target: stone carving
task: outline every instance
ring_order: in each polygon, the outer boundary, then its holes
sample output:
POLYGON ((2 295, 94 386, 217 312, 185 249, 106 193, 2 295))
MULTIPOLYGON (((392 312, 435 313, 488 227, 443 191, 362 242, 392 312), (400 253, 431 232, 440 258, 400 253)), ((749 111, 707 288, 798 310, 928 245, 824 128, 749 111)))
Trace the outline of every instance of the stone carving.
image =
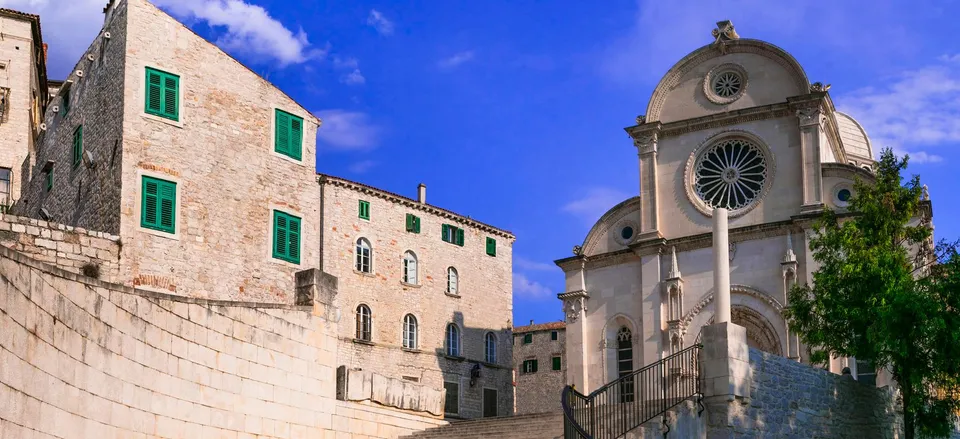
POLYGON ((732 262, 735 258, 737 250, 737 247, 736 242, 730 242, 728 246, 729 248, 729 261, 732 262))
POLYGON ((782 261, 784 263, 796 262, 796 256, 793 249, 792 238, 792 234, 788 233, 786 236, 787 240, 787 248, 782 261))
POLYGON ((385 377, 376 373, 355 369, 348 369, 344 366, 340 366, 337 371, 337 399, 356 401, 370 400, 386 406, 407 410, 430 413, 434 415, 443 415, 445 391, 394 378, 385 377))
POLYGON ((641 125, 645 123, 646 123, 646 116, 644 115, 639 115, 636 117, 636 121, 637 125, 641 125))
POLYGON ((722 53, 726 53, 726 44, 731 41, 740 39, 738 34, 737 34, 731 21, 727 20, 717 22, 717 28, 712 30, 712 36, 715 38, 714 45, 718 46, 722 53))
POLYGON ((584 254, 583 249, 580 245, 575 245, 573 248, 573 254, 576 256, 581 256, 584 254))
POLYGON ((930 200, 928 187, 925 183, 922 187, 922 193, 921 200, 925 201, 930 200))
MULTIPOLYGON (((783 305, 777 300, 769 295, 754 288, 744 285, 734 284, 730 286, 731 293, 745 294, 759 299, 774 308, 778 313, 782 313, 783 305)), ((681 322, 681 328, 684 334, 689 325, 696 316, 714 300, 714 294, 711 293, 700 300, 683 318, 681 322)))
POLYGON ((810 91, 813 92, 826 92, 830 89, 831 85, 829 84, 824 84, 820 82, 814 82, 810 87, 810 91))
POLYGON ((796 114, 799 119, 799 122, 801 126, 811 125, 819 123, 821 112, 819 107, 810 107, 808 108, 801 108, 797 110, 796 114))
POLYGON ((576 322, 586 310, 585 301, 583 296, 564 299, 563 306, 567 322, 572 323, 576 322))
POLYGON ((651 132, 649 133, 641 134, 635 138, 634 144, 638 149, 640 154, 652 153, 656 153, 657 141, 657 132, 651 132))

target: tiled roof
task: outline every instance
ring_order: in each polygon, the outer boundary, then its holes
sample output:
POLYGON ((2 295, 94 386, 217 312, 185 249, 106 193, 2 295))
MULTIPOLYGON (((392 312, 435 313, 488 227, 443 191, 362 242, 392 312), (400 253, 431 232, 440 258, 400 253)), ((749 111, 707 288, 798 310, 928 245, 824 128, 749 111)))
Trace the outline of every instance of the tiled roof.
POLYGON ((565 329, 565 322, 561 321, 554 322, 550 322, 546 323, 534 324, 524 326, 514 327, 512 333, 517 334, 531 332, 536 332, 540 331, 553 330, 565 329))
POLYGON ((322 173, 318 173, 322 185, 325 182, 350 188, 364 190, 378 194, 393 201, 409 204, 412 207, 417 207, 440 216, 447 216, 477 228, 503 236, 515 240, 515 236, 509 231, 495 227, 451 211, 428 204, 420 203, 416 200, 394 193, 377 188, 361 183, 322 173))

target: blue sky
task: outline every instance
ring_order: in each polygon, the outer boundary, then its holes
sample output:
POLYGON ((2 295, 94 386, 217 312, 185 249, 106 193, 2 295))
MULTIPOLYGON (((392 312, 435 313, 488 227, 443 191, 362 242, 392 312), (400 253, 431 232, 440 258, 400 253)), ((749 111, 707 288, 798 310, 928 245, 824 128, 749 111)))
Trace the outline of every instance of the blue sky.
MULTIPOLYGON (((698 1, 613 0, 597 2, 469 1, 397 2, 280 0, 152 0, 267 78, 325 120, 318 139, 318 170, 414 197, 419 182, 427 184, 429 202, 514 232, 515 322, 562 319, 557 293, 563 290, 563 273, 551 261, 568 256, 603 212, 638 191, 637 154, 624 131, 645 109, 654 85, 670 66, 691 51, 711 41, 710 31, 718 20, 731 19, 741 37, 763 39, 784 48, 800 61, 811 80, 832 84, 831 94, 837 106, 862 122, 876 147, 889 146, 912 155, 911 172, 920 173, 933 198, 937 238, 960 238, 960 181, 956 170, 960 160, 960 41, 953 17, 960 15, 960 4, 957 0, 885 2, 730 0, 724 2, 698 1)), ((104 0, 0 0, 0 6, 40 13, 46 40, 50 43, 50 77, 62 79, 99 29, 104 0)))

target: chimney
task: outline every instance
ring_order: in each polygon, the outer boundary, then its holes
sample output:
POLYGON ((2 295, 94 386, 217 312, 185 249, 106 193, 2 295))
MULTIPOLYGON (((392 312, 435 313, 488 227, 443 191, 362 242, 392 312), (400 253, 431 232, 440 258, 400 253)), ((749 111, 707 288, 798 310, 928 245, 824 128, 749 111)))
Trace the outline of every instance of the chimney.
POLYGON ((422 204, 426 204, 426 185, 422 183, 421 182, 418 186, 418 202, 422 204))
POLYGON ((534 325, 534 321, 532 318, 530 321, 530 325, 534 325))

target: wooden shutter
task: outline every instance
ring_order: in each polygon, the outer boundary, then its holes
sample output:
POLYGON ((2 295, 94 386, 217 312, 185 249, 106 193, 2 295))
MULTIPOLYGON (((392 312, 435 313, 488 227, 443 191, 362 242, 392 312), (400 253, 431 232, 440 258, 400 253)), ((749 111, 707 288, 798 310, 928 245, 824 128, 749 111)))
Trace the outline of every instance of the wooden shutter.
POLYGON ((414 233, 420 233, 420 218, 416 216, 414 216, 414 233))
POLYGON ((273 257, 279 259, 294 263, 299 264, 300 260, 301 228, 301 219, 297 217, 278 211, 274 211, 273 257))
POLYGON ((561 370, 561 357, 553 357, 552 360, 552 370, 561 370))
POLYGON ((154 114, 158 115, 162 113, 163 109, 162 103, 163 89, 162 78, 160 72, 149 69, 147 69, 146 76, 147 83, 146 104, 146 112, 150 114, 154 114))
POLYGON ((460 246, 464 246, 464 230, 460 228, 456 228, 456 244, 460 246))
POLYGON ((143 191, 142 226, 153 228, 159 227, 158 215, 159 195, 159 183, 155 180, 145 178, 143 184, 143 191))
POLYGON ((179 109, 178 100, 178 86, 179 78, 168 74, 163 77, 163 114, 168 117, 174 120, 178 120, 178 113, 179 109))
POLYGON ((450 226, 446 224, 443 224, 442 227, 442 233, 441 231, 442 240, 448 242, 452 242, 452 241, 448 236, 450 226))
POLYGON ((141 227, 172 233, 175 233, 176 207, 176 183, 143 176, 142 192, 141 227))
POLYGON ((176 193, 175 184, 168 182, 161 182, 159 189, 160 210, 159 214, 160 220, 160 228, 171 233, 175 232, 175 217, 176 193))
POLYGON ((538 371, 538 360, 532 360, 532 372, 534 372, 534 373, 538 371))
POLYGON ((490 237, 486 238, 486 254, 492 256, 496 256, 496 240, 490 237))
POLYGON ((411 232, 414 230, 414 219, 415 217, 411 214, 407 213, 409 214, 406 214, 406 231, 411 232))
POLYGON ((288 254, 291 262, 299 263, 300 229, 300 218, 289 217, 288 220, 288 254))
POLYGON ((291 141, 290 124, 290 116, 286 113, 276 109, 275 127, 276 131, 275 147, 275 151, 286 155, 290 155, 290 145, 291 141))
POLYGON ((73 140, 73 166, 76 167, 81 163, 83 150, 82 149, 82 125, 78 126, 74 133, 73 140))
POLYGON ((287 218, 281 212, 275 212, 274 237, 274 257, 282 259, 288 254, 287 226, 287 218))
POLYGON ((290 116, 290 142, 288 145, 288 149, 290 156, 299 160, 301 157, 303 129, 303 120, 298 117, 290 116))
POLYGON ((302 159, 303 119, 299 117, 278 109, 275 109, 275 151, 298 160, 302 159))

